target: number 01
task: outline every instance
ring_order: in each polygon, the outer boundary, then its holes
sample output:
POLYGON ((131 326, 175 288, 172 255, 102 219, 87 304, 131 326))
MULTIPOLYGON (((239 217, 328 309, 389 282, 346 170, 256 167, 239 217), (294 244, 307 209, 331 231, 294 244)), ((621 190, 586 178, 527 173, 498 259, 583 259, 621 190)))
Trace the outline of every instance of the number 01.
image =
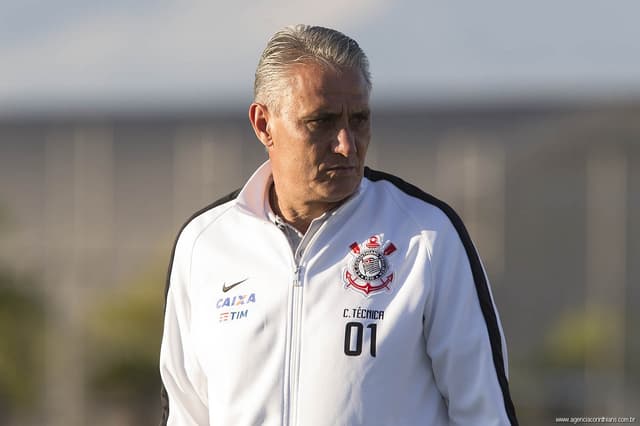
MULTIPOLYGON (((348 322, 345 327, 344 354, 350 356, 357 356, 361 355, 363 343, 364 325, 358 322, 348 322), (353 335, 355 331, 355 340, 353 339, 354 335, 353 335)), ((372 357, 376 357, 376 334, 377 324, 373 323, 367 325, 367 327, 370 331, 370 354, 372 357)))

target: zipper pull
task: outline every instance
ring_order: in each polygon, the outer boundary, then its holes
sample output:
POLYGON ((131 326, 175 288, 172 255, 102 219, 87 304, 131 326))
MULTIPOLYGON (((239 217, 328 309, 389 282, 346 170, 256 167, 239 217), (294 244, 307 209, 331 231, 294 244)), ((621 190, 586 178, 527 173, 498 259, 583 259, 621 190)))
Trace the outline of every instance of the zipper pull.
POLYGON ((302 284, 300 277, 302 268, 300 266, 296 266, 294 270, 294 275, 293 286, 296 287, 301 286, 302 284))

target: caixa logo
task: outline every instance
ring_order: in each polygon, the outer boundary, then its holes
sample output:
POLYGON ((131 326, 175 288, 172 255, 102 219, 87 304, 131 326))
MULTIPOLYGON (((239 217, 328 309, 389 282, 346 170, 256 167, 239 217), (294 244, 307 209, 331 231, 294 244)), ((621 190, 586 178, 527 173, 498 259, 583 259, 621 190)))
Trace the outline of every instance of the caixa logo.
POLYGON ((255 292, 247 295, 239 295, 221 298, 217 301, 216 306, 217 309, 225 309, 219 313, 219 322, 232 321, 247 318, 250 309, 237 308, 248 304, 252 304, 256 302, 256 297, 255 292))
POLYGON ((217 301, 216 306, 217 309, 226 308, 244 305, 256 302, 256 296, 254 292, 249 295, 238 295, 230 297, 221 298, 217 301))

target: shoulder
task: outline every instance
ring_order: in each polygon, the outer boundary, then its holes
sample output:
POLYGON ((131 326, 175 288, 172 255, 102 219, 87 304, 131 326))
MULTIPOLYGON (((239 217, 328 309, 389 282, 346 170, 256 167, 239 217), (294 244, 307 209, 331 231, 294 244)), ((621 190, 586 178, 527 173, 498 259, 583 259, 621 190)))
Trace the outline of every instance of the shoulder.
POLYGON ((461 218, 452 207, 445 202, 397 176, 384 172, 371 169, 367 167, 365 170, 365 177, 380 195, 382 197, 391 197, 398 206, 422 226, 455 229, 459 235, 462 233, 466 234, 466 230, 461 218))
POLYGON ((404 210, 406 215, 412 217, 414 221, 418 223, 422 231, 427 232, 433 256, 437 253, 441 253, 446 257, 436 256, 441 259, 445 259, 453 247, 456 252, 465 253, 469 260, 475 280, 482 288, 486 287, 486 280, 478 253, 468 231, 461 218, 452 207, 445 202, 423 191, 419 188, 393 175, 375 170, 367 169, 364 176, 375 185, 383 185, 380 189, 384 189, 390 197, 395 198, 404 210))
POLYGON ((240 190, 238 189, 212 203, 196 212, 183 224, 178 233, 172 248, 167 275, 165 290, 165 301, 169 291, 172 272, 177 259, 184 257, 188 257, 196 239, 209 225, 213 223, 233 206, 240 190))
POLYGON ((172 250, 170 260, 170 266, 173 264, 175 259, 182 254, 187 255, 190 251, 198 237, 208 227, 214 223, 235 205, 235 201, 240 191, 239 189, 228 194, 196 212, 190 217, 186 221, 180 229, 176 237, 172 250))
POLYGON ((179 230, 174 247, 186 240, 194 240, 203 230, 222 216, 234 205, 240 191, 239 189, 230 193, 199 210, 188 218, 179 230))

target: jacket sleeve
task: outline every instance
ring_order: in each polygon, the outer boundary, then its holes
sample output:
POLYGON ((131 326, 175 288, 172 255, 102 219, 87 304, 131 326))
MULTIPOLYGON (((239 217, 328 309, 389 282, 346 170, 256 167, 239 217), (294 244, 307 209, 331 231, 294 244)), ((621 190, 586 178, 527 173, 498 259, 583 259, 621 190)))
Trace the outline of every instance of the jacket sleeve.
POLYGON ((486 425, 503 425, 518 424, 508 388, 506 346, 497 312, 495 308, 485 273, 477 253, 461 221, 457 217, 458 223, 447 223, 444 229, 432 234, 431 249, 432 283, 430 298, 425 308, 425 333, 427 353, 431 359, 436 383, 447 405, 451 425, 481 424, 486 425))
POLYGON ((195 355, 190 321, 191 316, 187 282, 188 276, 188 262, 184 261, 191 256, 181 256, 180 249, 181 242, 179 239, 169 273, 165 310, 163 334, 160 355, 160 371, 163 384, 162 401, 163 408, 162 419, 162 425, 209 425, 207 385, 207 379, 195 355))

